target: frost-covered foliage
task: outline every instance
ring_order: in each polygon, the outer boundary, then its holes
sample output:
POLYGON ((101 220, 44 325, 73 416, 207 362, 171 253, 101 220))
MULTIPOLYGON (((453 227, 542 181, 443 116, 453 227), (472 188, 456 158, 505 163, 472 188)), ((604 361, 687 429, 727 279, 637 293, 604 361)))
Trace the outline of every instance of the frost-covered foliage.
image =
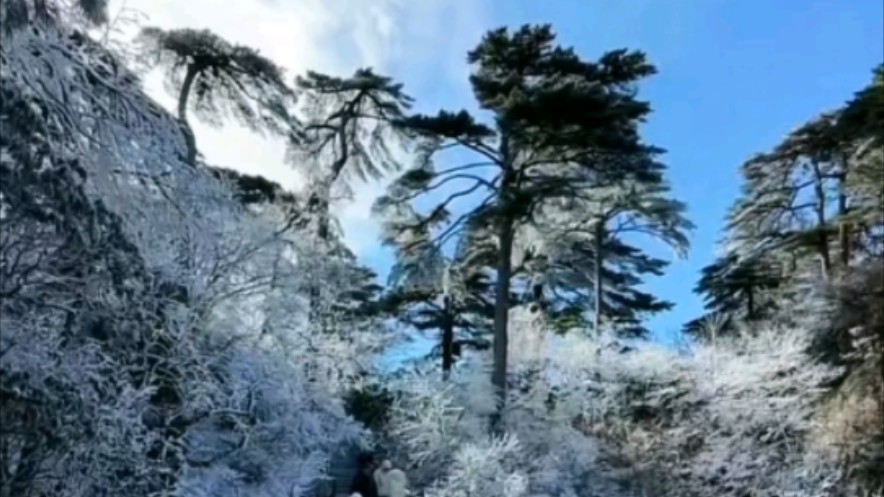
POLYGON ((292 367, 285 358, 276 353, 248 348, 231 347, 219 360, 231 380, 217 385, 213 414, 202 419, 187 433, 188 463, 180 493, 185 496, 230 495, 242 494, 274 496, 283 495, 305 495, 316 482, 317 476, 325 470, 331 444, 358 440, 362 434, 356 425, 346 420, 339 404, 330 402, 321 388, 292 373, 292 367))
MULTIPOLYGON (((587 481, 594 480, 593 491, 606 496, 619 496, 612 480, 596 470, 597 442, 585 436, 560 411, 550 410, 549 388, 532 388, 548 382, 542 379, 543 368, 536 354, 514 354, 511 359, 514 371, 509 377, 512 385, 504 419, 506 434, 487 436, 491 416, 495 413, 493 390, 488 373, 490 365, 487 357, 472 355, 456 368, 448 381, 440 380, 436 372, 407 376, 394 386, 400 393, 391 421, 397 443, 392 449, 395 456, 410 463, 409 479, 428 496, 454 495, 511 496, 597 495, 588 492, 587 481)), ((521 307, 514 310, 515 332, 533 336, 540 341, 544 335, 520 328, 531 322, 519 319, 521 307)))
POLYGON ((478 495, 494 497, 525 496, 527 476, 521 468, 525 453, 516 436, 488 437, 488 418, 494 411, 493 397, 486 365, 476 364, 471 368, 460 368, 451 378, 447 385, 436 379, 437 374, 429 375, 420 374, 403 378, 401 383, 393 386, 399 393, 390 422, 393 440, 398 441, 391 449, 394 458, 406 463, 410 482, 416 488, 425 489, 425 496, 439 496, 450 495, 463 496, 478 495))
POLYGON ((832 284, 818 283, 813 291, 804 291, 803 299, 794 306, 791 319, 814 334, 813 348, 827 361, 842 367, 845 372, 817 410, 818 425, 812 438, 814 449, 828 457, 838 460, 846 480, 861 490, 884 492, 884 415, 884 310, 880 304, 884 299, 884 268, 879 260, 871 259, 858 264, 832 284))
POLYGON ((7 30, 0 44, 0 103, 0 313, 3 317, 0 353, 0 496, 92 497, 124 495, 234 496, 304 496, 323 475, 328 457, 342 446, 360 442, 365 434, 345 412, 340 395, 360 373, 344 357, 366 356, 359 333, 318 336, 308 323, 274 315, 277 297, 287 294, 289 314, 298 315, 301 268, 317 266, 272 216, 246 209, 229 186, 204 170, 193 169, 183 162, 185 141, 178 123, 143 94, 138 79, 98 44, 62 23, 7 30))
POLYGON ((642 350, 625 360, 613 360, 603 368, 617 371, 617 364, 629 369, 617 372, 624 384, 610 398, 620 402, 609 404, 605 414, 621 415, 625 430, 612 441, 634 468, 649 472, 655 485, 665 482, 668 495, 702 495, 740 495, 752 488, 759 495, 812 495, 834 484, 835 468, 808 460, 812 456, 803 448, 806 436, 812 427, 815 404, 838 371, 819 362, 808 354, 811 336, 802 330, 760 330, 756 335, 736 338, 713 345, 701 346, 680 360, 668 354, 649 354, 642 350))
POLYGON ((458 369, 448 385, 420 373, 403 380, 393 422, 401 441, 397 454, 411 462, 415 481, 430 495, 627 496, 738 496, 742 495, 810 497, 836 495, 843 484, 833 460, 808 445, 808 437, 816 427, 815 409, 839 370, 819 361, 810 351, 814 334, 798 329, 770 329, 724 339, 681 352, 649 343, 631 347, 612 342, 589 340, 575 333, 563 337, 549 336, 544 361, 514 361, 521 373, 510 373, 511 391, 505 416, 506 437, 486 439, 486 424, 493 407, 488 403, 490 387, 481 356, 458 369), (499 483, 520 481, 525 489, 502 494, 471 491, 492 480, 499 483), (474 477, 463 461, 472 458, 482 461, 483 477, 474 477))

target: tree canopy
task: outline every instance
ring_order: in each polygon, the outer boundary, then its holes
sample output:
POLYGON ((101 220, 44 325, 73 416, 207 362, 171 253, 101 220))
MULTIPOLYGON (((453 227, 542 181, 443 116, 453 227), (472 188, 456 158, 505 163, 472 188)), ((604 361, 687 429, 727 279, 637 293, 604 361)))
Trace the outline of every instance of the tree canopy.
MULTIPOLYGON (((141 32, 139 39, 147 63, 158 65, 165 71, 167 88, 177 99, 178 119, 186 126, 188 110, 204 122, 217 126, 226 118, 232 118, 253 131, 269 131, 294 138, 297 122, 290 112, 296 93, 284 82, 284 70, 252 48, 231 43, 208 30, 181 29, 165 30, 155 27, 144 27, 141 32)), ((195 163, 196 145, 188 125, 188 162, 195 163)))

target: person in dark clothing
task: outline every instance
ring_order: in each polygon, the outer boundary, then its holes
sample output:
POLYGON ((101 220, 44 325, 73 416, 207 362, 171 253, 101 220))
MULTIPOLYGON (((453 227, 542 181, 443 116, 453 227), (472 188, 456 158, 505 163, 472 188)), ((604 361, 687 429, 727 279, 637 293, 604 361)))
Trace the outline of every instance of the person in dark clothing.
POLYGON ((369 464, 363 464, 359 472, 354 478, 351 487, 351 492, 358 492, 363 497, 378 497, 377 487, 373 475, 373 465, 369 464))

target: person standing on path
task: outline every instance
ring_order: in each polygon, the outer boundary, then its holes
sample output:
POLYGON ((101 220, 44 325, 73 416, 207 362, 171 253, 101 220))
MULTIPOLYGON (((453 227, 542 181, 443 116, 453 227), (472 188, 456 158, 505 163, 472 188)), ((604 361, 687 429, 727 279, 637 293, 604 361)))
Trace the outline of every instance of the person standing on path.
POLYGON ((391 466, 390 461, 384 460, 378 468, 374 471, 373 476, 378 492, 378 497, 389 497, 389 491, 387 483, 387 472, 391 466))
POLYGON ((407 485, 407 478, 404 471, 394 467, 391 461, 385 459, 376 475, 376 481, 378 481, 379 495, 386 497, 404 497, 408 494, 407 485))

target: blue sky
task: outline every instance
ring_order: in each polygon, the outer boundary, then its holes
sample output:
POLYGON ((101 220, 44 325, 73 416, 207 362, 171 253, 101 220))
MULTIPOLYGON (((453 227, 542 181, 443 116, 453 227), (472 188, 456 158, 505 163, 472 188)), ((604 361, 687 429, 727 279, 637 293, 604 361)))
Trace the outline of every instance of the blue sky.
MULTIPOLYGON (((738 166, 751 155, 775 145, 788 131, 822 111, 837 107, 870 80, 872 67, 884 60, 884 13, 881 0, 740 0, 700 0, 616 1, 564 0, 538 1, 498 0, 482 4, 481 22, 472 29, 473 39, 463 39, 464 30, 454 30, 451 39, 440 41, 463 53, 477 42, 482 31, 502 25, 516 26, 526 23, 552 22, 562 43, 574 46, 583 56, 594 57, 609 49, 624 47, 644 50, 660 71, 642 87, 643 97, 651 101, 655 111, 645 129, 646 140, 668 150, 665 158, 675 195, 689 205, 688 215, 696 225, 689 260, 672 264, 665 276, 649 282, 647 289, 677 304, 674 310, 653 319, 650 325, 658 339, 671 341, 682 324, 702 313, 702 302, 692 292, 700 268, 712 261, 726 211, 739 192, 738 166)), ((410 59, 407 49, 389 71, 404 81, 422 109, 471 107, 471 99, 465 80, 467 67, 446 76, 437 66, 447 61, 410 59)), ((376 248, 365 253, 365 261, 385 276, 391 255, 376 248)))

